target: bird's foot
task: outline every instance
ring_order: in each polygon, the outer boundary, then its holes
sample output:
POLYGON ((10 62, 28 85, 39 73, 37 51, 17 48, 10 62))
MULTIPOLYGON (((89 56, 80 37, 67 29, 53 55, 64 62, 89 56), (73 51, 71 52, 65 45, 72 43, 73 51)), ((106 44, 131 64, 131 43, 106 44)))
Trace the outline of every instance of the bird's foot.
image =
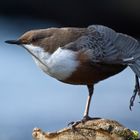
POLYGON ((102 119, 98 117, 94 118, 92 118, 88 116, 84 116, 83 119, 75 122, 71 122, 67 125, 70 126, 71 126, 73 130, 78 124, 82 123, 83 124, 88 121, 91 120, 102 119))
POLYGON ((136 77, 136 83, 133 95, 132 96, 130 99, 130 103, 129 108, 131 111, 133 106, 134 106, 134 103, 137 93, 140 98, 140 87, 138 77, 136 77))

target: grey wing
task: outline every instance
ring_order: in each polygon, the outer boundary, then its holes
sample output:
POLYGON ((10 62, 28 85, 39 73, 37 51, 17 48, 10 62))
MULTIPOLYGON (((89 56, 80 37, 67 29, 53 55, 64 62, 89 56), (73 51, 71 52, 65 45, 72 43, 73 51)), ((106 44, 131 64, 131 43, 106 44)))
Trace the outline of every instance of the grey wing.
POLYGON ((86 35, 82 36, 75 41, 68 44, 64 47, 77 51, 81 51, 81 50, 86 52, 91 56, 91 60, 92 62, 101 63, 99 62, 103 63, 118 64, 116 63, 123 64, 130 63, 133 61, 134 57, 134 53, 138 47, 138 42, 134 39, 126 35, 119 33, 118 33, 111 29, 107 27, 100 25, 93 25, 88 27, 88 31, 86 35))

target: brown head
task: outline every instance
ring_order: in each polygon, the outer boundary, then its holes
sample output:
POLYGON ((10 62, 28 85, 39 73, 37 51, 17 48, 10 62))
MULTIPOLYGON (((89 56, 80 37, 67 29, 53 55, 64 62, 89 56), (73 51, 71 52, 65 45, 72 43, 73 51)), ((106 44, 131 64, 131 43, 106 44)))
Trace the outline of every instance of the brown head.
POLYGON ((47 40, 52 37, 56 29, 57 30, 56 28, 55 28, 49 28, 51 29, 46 29, 32 30, 25 33, 20 37, 18 39, 14 40, 10 40, 4 41, 9 44, 24 45, 28 45, 32 44, 33 46, 37 46, 45 48, 47 48, 48 45, 47 44, 48 41, 47 40))
POLYGON ((24 45, 32 44, 33 46, 37 46, 41 47, 46 51, 52 53, 59 47, 61 47, 69 43, 74 41, 83 34, 85 33, 85 28, 50 28, 46 29, 32 30, 25 33, 19 38, 16 40, 8 40, 4 42, 11 44, 24 45))

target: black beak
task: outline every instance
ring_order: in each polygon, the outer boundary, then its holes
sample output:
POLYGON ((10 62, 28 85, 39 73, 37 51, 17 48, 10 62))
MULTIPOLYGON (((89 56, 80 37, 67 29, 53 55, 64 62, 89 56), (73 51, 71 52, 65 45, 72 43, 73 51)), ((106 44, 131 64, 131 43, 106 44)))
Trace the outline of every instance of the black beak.
POLYGON ((8 40, 6 41, 5 42, 5 43, 12 44, 21 45, 22 44, 20 40, 8 40))

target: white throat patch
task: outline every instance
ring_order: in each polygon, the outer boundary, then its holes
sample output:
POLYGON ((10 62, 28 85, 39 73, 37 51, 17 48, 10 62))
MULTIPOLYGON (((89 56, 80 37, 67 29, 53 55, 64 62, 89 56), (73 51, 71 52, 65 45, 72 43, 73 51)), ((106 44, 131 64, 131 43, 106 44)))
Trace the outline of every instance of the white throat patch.
POLYGON ((24 45, 27 49, 33 53, 38 59, 37 59, 34 57, 33 57, 38 66, 46 73, 51 76, 59 80, 64 80, 69 77, 70 77, 73 72, 75 71, 79 64, 78 60, 76 60, 76 55, 74 51, 59 48, 52 54, 50 54, 46 52, 41 48, 37 46, 29 45, 24 45), (41 62, 39 61, 40 59, 41 61, 41 62), (42 61, 43 63, 43 64, 41 63, 42 61), (44 63, 45 65, 43 65, 44 63), (46 65, 46 67, 44 66, 46 65))
POLYGON ((30 51, 36 56, 41 59, 47 59, 51 56, 48 52, 44 52, 44 51, 41 47, 37 46, 33 46, 32 44, 28 45, 24 45, 24 47, 28 49, 30 51))

